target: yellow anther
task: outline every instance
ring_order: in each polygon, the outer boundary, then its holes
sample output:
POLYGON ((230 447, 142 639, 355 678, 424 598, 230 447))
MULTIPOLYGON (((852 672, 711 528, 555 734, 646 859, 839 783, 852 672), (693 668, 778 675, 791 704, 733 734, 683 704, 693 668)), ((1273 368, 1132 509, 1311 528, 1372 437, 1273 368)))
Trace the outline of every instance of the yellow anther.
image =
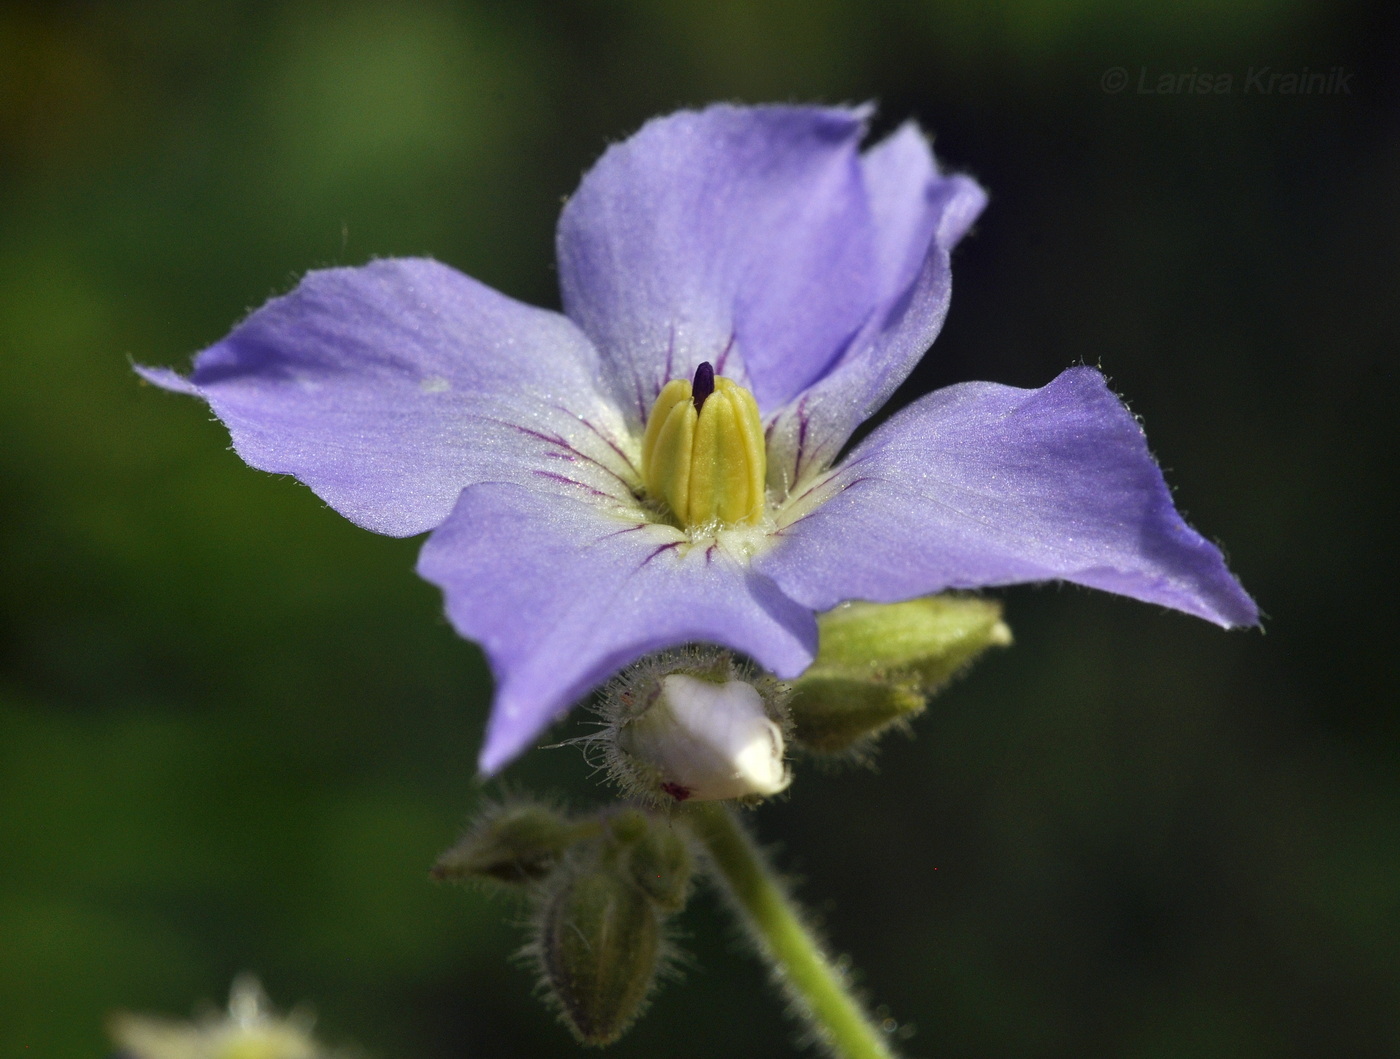
POLYGON ((664 502, 685 529, 712 523, 729 524, 753 521, 762 513, 765 501, 766 447, 759 410, 751 392, 729 379, 714 376, 707 363, 696 373, 696 385, 685 379, 672 380, 661 390, 648 419, 643 442, 642 467, 645 485, 652 498, 664 502))

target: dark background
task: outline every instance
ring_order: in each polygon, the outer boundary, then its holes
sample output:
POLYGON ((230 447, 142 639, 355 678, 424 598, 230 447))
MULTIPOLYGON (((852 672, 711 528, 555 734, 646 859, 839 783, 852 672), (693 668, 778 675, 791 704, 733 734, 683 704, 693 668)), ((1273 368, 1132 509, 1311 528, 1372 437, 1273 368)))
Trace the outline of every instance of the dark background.
MULTIPOLYGON (((104 1014, 118 1008, 185 1014, 249 968, 280 1003, 315 1002, 325 1038, 389 1057, 572 1056, 578 1049, 531 995, 531 974, 513 962, 519 910, 425 877, 484 792, 472 775, 490 687, 479 653, 447 628, 436 592, 411 574, 419 545, 354 529, 298 484, 247 470, 203 407, 138 384, 128 361, 177 365, 312 266, 430 253, 526 301, 557 306, 551 235, 559 204, 600 151, 652 115, 713 100, 878 101, 880 131, 913 116, 934 134, 941 159, 985 183, 992 205, 954 259, 957 291, 944 335, 899 400, 962 378, 1038 386, 1078 361, 1101 365, 1138 414, 1190 520, 1219 542, 1268 615, 1265 633, 1226 633, 1197 620, 1074 588, 1001 592, 1017 641, 936 700, 912 739, 892 739, 874 772, 800 773, 791 797, 752 818, 872 995, 910 1028, 912 1055, 1061 1057, 1378 1056, 1400 1053, 1400 777, 1394 685, 1394 359, 1400 286, 1400 87, 1394 7, 1278 0, 1144 4, 1089 0, 586 3, 129 2, 0 5, 0 1046, 7 1055, 99 1056, 104 1014), (1350 91, 1304 97, 1244 91, 1249 69, 1344 71, 1350 91), (1190 71, 1233 77, 1227 94, 1138 91, 1190 71), (1128 73, 1122 92, 1103 90, 1111 67, 1128 73)), ((694 961, 614 1056, 790 1055, 791 1027, 709 894, 681 920, 694 961)), ((506 774, 517 787, 603 799, 574 751, 534 752, 506 774)))

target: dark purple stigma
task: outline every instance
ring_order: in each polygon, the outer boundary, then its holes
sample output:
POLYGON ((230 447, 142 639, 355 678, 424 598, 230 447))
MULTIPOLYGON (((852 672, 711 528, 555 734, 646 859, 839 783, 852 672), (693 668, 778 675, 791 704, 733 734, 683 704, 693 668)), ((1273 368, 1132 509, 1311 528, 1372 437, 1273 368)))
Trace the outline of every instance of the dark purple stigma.
POLYGON ((713 365, 707 361, 701 363, 696 370, 692 386, 692 399, 698 415, 701 410, 706 399, 714 392, 715 386, 713 365))

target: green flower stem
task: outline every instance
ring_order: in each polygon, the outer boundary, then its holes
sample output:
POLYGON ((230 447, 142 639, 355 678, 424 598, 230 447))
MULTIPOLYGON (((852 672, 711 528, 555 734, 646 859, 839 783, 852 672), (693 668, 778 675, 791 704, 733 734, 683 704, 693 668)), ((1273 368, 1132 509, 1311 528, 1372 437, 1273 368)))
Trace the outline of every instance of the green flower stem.
POLYGON ((808 928, 787 893, 742 825, 723 803, 699 803, 689 808, 684 818, 708 854, 713 869, 779 984, 784 988, 827 1050, 841 1059, 894 1059, 886 1038, 853 996, 845 977, 808 928))

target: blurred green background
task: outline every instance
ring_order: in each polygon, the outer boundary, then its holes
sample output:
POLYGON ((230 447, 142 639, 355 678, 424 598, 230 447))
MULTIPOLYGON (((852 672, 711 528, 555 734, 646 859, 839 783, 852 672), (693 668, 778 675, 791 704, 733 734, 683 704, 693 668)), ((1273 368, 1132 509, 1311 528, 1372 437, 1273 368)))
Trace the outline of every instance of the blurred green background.
MULTIPOLYGON (((0 5, 0 1053, 63 1058, 103 1055, 102 1017, 115 1007, 186 1015, 198 998, 220 1002, 235 972, 256 970, 277 1002, 314 1001, 326 1038, 389 1057, 576 1056, 577 1048, 531 996, 531 974, 513 962, 519 911, 425 877, 484 792, 472 773, 490 686, 479 654, 446 627, 436 592, 411 574, 417 545, 357 531, 296 483, 247 470, 203 407, 138 384, 128 362, 178 365, 310 267, 429 253, 525 301, 557 306, 551 234, 560 201, 603 148, 654 114, 713 100, 879 101, 881 130, 912 116, 934 133, 941 158, 985 182, 992 205, 956 257, 957 293, 945 333, 899 400, 968 377, 1035 386, 1076 361, 1100 364, 1139 415, 1190 519, 1217 540, 1269 615, 1266 634, 1239 633, 1083 590, 1019 589, 1002 593, 1017 640, 936 701, 911 740, 892 739, 874 771, 801 772, 791 797, 753 818, 872 995, 910 1028, 912 1055, 1073 1057, 1376 1056, 1400 1054, 1400 740, 1394 689, 1395 372, 1400 276, 1400 42, 1394 6, 1274 0, 1166 5, 1106 0, 661 2, 127 2, 0 5), (1350 93, 1298 97, 1244 92, 1249 69, 1348 71, 1350 93), (1161 74, 1231 73, 1229 94, 1143 93, 1161 74), (1129 75, 1123 92, 1103 90, 1112 67, 1129 75)), ((622 1058, 791 1055, 792 1029, 708 894, 683 917, 695 965, 612 1054, 622 1058)), ((507 773, 514 785, 601 799, 574 751, 535 752, 507 773)))

